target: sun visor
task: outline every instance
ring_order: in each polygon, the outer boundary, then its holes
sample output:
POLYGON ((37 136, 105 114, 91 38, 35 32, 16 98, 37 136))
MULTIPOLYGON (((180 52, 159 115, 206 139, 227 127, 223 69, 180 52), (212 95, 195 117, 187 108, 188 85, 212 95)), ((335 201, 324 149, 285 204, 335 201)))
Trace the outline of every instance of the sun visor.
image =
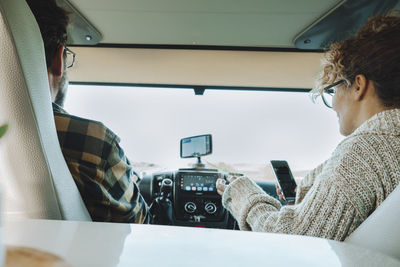
POLYGON ((71 13, 70 17, 71 21, 67 29, 68 35, 67 45, 96 45, 101 41, 102 37, 101 33, 81 14, 69 1, 65 0, 56 0, 57 4, 65 10, 71 13))
POLYGON ((294 40, 295 46, 300 49, 315 50, 328 48, 331 43, 341 41, 346 39, 350 36, 355 33, 367 22, 368 18, 377 15, 384 15, 390 10, 400 6, 400 0, 358 0, 356 1, 343 1, 298 35, 294 40))

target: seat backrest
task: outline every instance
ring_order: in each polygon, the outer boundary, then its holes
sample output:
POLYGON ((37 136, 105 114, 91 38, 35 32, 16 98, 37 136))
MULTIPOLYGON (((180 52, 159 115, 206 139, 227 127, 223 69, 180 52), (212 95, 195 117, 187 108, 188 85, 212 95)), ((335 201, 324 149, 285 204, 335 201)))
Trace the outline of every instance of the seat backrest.
POLYGON ((369 217, 345 240, 345 242, 368 248, 373 250, 378 251, 390 256, 400 259, 400 229, 399 225, 400 217, 400 210, 399 206, 400 202, 400 186, 397 186, 395 189, 369 217))
POLYGON ((63 157, 57 138, 52 110, 43 43, 38 25, 27 3, 23 0, 0 0, 0 124, 9 123, 8 133, 0 141, 0 185, 3 197, 2 205, 3 219, 27 218, 78 220, 91 220, 89 215, 63 157))

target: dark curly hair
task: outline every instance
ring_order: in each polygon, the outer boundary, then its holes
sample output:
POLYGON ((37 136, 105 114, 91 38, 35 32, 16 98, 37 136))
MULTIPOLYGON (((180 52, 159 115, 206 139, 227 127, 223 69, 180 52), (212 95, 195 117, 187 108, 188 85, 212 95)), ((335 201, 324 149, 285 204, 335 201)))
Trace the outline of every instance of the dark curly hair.
POLYGON ((40 29, 44 44, 46 59, 47 68, 51 65, 52 61, 56 54, 60 46, 65 46, 67 41, 67 28, 69 21, 69 13, 64 10, 58 6, 54 0, 26 0, 26 1, 35 17, 40 29))
POLYGON ((400 107, 400 23, 399 10, 395 10, 384 16, 377 16, 370 18, 367 22, 354 37, 339 43, 332 44, 330 48, 325 54, 322 61, 322 71, 314 89, 312 92, 315 97, 322 93, 324 87, 338 80, 345 80, 349 87, 354 81, 356 75, 363 74, 369 80, 373 81, 379 98, 384 106, 389 107, 400 107))

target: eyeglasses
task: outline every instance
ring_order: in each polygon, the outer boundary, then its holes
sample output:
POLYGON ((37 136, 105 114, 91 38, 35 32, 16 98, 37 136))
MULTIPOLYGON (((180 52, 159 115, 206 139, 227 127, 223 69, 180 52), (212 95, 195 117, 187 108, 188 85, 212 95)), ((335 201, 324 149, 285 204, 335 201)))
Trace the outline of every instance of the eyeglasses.
POLYGON ((324 103, 328 108, 332 108, 333 106, 333 98, 337 91, 338 85, 346 81, 344 80, 340 80, 324 88, 321 96, 324 103))
POLYGON ((65 47, 66 59, 66 64, 67 68, 70 68, 74 66, 76 54, 72 51, 69 48, 65 47))

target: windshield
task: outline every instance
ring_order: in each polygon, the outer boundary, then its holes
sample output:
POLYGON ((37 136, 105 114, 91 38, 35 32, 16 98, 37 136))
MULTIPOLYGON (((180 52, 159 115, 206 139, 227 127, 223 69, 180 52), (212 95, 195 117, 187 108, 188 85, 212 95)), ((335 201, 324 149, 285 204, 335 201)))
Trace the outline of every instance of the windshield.
POLYGON ((195 95, 193 90, 168 88, 70 85, 65 108, 71 114, 103 122, 108 127, 121 137, 121 146, 139 173, 172 170, 189 167, 198 160, 194 158, 184 159, 180 158, 180 138, 205 134, 212 134, 213 154, 201 158, 207 167, 220 169, 220 171, 242 173, 256 180, 275 180, 269 164, 269 160, 287 160, 296 179, 301 179, 309 171, 328 158, 342 138, 339 133, 336 113, 322 104, 319 100, 313 104, 308 93, 234 90, 206 90, 203 96, 195 95))

